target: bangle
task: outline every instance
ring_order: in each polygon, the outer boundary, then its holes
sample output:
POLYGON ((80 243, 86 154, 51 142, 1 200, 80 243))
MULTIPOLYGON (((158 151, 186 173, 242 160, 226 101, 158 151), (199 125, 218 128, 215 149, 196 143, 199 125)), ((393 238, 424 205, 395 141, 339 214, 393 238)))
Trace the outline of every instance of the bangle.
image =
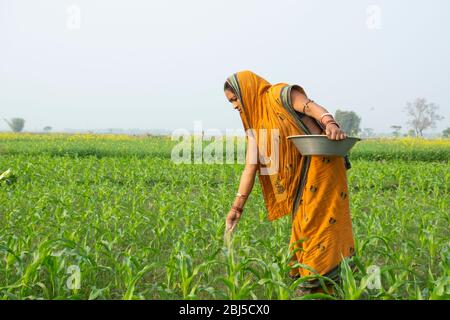
POLYGON ((323 123, 325 126, 329 124, 330 123, 335 123, 337 122, 333 119, 329 119, 331 120, 326 121, 323 123))
POLYGON ((323 117, 327 116, 328 115, 332 117, 333 117, 332 113, 327 112, 327 113, 322 114, 320 117, 320 122, 322 122, 323 117))
POLYGON ((326 127, 330 124, 335 124, 339 129, 340 127, 337 122, 333 120, 334 121, 330 121, 325 124, 325 128, 326 127))
POLYGON ((242 194, 238 192, 236 195, 236 197, 240 197, 241 198, 246 199, 249 197, 247 195, 243 194, 242 194))
POLYGON ((308 102, 305 103, 303 109, 303 113, 305 113, 305 108, 307 108, 307 105, 312 102, 314 102, 314 101, 308 98, 308 102))
POLYGON ((234 210, 240 213, 244 212, 243 211, 243 208, 238 207, 233 205, 232 208, 232 210, 234 210))

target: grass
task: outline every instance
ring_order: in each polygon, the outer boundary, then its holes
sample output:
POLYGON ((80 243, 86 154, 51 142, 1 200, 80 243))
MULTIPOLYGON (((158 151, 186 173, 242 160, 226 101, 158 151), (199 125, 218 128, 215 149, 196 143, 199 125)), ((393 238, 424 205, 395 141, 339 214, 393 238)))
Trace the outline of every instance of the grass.
MULTIPOLYGON (((231 205, 243 166, 239 164, 174 164, 170 159, 170 151, 174 142, 164 137, 139 137, 95 135, 24 135, 0 134, 0 173, 11 167, 11 174, 0 180, 0 298, 8 299, 295 299, 294 290, 297 284, 287 279, 289 252, 290 222, 288 217, 269 223, 258 182, 257 182, 230 246, 223 242, 224 218, 231 205), (70 285, 74 279, 79 281, 79 287, 70 285)), ((446 299, 450 298, 449 239, 449 140, 405 142, 401 140, 364 141, 351 153, 352 169, 348 170, 351 210, 355 235, 358 272, 354 273, 344 263, 342 269, 343 283, 336 287, 336 296, 321 294, 320 298, 339 299, 446 299), (379 271, 381 288, 374 288, 374 269, 379 271), (420 162, 409 155, 419 153, 420 162), (382 154, 381 158, 370 158, 371 154, 382 154)))
MULTIPOLYGON (((19 134, 7 133, 0 133, 0 155, 25 154, 46 154, 54 156, 62 156, 79 157, 94 156, 98 158, 105 157, 127 157, 132 156, 142 158, 150 157, 164 159, 171 159, 171 151, 175 145, 179 144, 181 140, 165 136, 138 136, 103 134, 45 134, 23 133, 19 134)), ((434 139, 406 138, 394 139, 382 138, 380 139, 365 139, 357 143, 350 153, 350 158, 355 160, 386 161, 392 160, 415 161, 450 161, 450 138, 434 139)), ((224 155, 219 160, 225 160, 226 144, 222 147, 224 155)), ((214 138, 209 142, 203 142, 204 147, 213 143, 214 138)), ((234 149, 237 150, 236 140, 234 149)))

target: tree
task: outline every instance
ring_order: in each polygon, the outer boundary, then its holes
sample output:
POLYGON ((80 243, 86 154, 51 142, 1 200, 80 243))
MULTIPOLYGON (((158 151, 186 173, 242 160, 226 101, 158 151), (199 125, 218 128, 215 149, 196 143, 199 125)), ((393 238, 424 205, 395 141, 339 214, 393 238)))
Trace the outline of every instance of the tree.
POLYGON ((413 129, 409 129, 411 130, 408 130, 407 134, 405 134, 405 136, 412 137, 416 136, 416 134, 414 130, 413 129))
POLYGON ((448 138, 450 137, 450 127, 447 127, 444 131, 443 129, 442 135, 443 137, 448 138))
POLYGON ((9 126, 13 132, 20 132, 22 131, 24 127, 25 121, 23 118, 11 118, 10 122, 6 119, 4 119, 5 121, 9 126))
POLYGON ((360 126, 361 118, 353 111, 347 111, 337 110, 335 114, 335 118, 338 123, 339 123, 341 129, 343 130, 347 133, 351 135, 353 135, 358 134, 361 130, 360 131, 360 126))
POLYGON ((46 126, 42 129, 46 132, 50 132, 52 129, 52 127, 50 126, 46 126))
POLYGON ((362 135, 365 137, 370 137, 374 136, 374 129, 372 128, 364 128, 362 132, 362 135))
POLYGON ((414 131, 416 136, 423 136, 423 131, 429 128, 436 128, 436 122, 441 120, 445 118, 436 113, 439 107, 433 103, 426 103, 426 98, 418 98, 413 102, 407 102, 407 105, 405 109, 410 119, 407 123, 414 131))
POLYGON ((399 137, 400 135, 400 131, 402 127, 398 125, 392 125, 391 127, 394 131, 393 130, 393 134, 395 137, 399 137))

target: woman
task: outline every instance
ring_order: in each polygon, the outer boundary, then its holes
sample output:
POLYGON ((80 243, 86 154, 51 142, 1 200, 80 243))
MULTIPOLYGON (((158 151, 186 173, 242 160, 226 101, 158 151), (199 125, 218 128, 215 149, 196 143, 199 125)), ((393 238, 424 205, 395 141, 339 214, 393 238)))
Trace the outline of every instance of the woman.
MULTIPOLYGON (((347 137, 327 110, 308 98, 302 86, 282 83, 272 85, 264 79, 250 71, 241 71, 230 76, 225 83, 224 90, 227 99, 240 114, 245 129, 256 142, 257 148, 247 148, 246 165, 241 177, 238 193, 226 218, 227 232, 232 232, 241 217, 245 203, 252 189, 257 171, 270 221, 290 214, 292 218, 292 231, 290 243, 292 258, 289 276, 293 279, 317 273, 339 282, 339 265, 343 258, 354 255, 354 243, 349 206, 348 188, 346 170, 351 167, 347 157, 329 156, 302 156, 287 137, 291 135, 323 134, 332 140, 341 140, 347 137), (271 166, 275 163, 276 170, 266 170, 269 162, 271 166), (266 132, 274 130, 278 135, 272 136, 266 132), (261 150, 271 154, 263 155, 261 150), (267 162, 268 158, 277 160, 267 162), (255 158, 259 161, 249 161, 255 158)), ((296 292, 300 295, 321 291, 318 279, 302 282, 296 292)))

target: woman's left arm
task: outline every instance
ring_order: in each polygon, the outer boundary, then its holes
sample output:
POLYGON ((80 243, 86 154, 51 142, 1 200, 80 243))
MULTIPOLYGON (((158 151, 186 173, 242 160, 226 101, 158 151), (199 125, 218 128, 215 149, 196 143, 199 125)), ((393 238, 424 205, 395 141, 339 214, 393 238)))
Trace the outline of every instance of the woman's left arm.
POLYGON ((305 114, 315 119, 319 122, 325 127, 325 131, 328 138, 332 140, 341 140, 346 138, 347 136, 345 132, 339 128, 332 115, 327 115, 323 116, 324 114, 329 113, 326 109, 315 102, 311 100, 304 94, 294 87, 293 87, 291 91, 291 101, 293 108, 297 111, 305 114))

